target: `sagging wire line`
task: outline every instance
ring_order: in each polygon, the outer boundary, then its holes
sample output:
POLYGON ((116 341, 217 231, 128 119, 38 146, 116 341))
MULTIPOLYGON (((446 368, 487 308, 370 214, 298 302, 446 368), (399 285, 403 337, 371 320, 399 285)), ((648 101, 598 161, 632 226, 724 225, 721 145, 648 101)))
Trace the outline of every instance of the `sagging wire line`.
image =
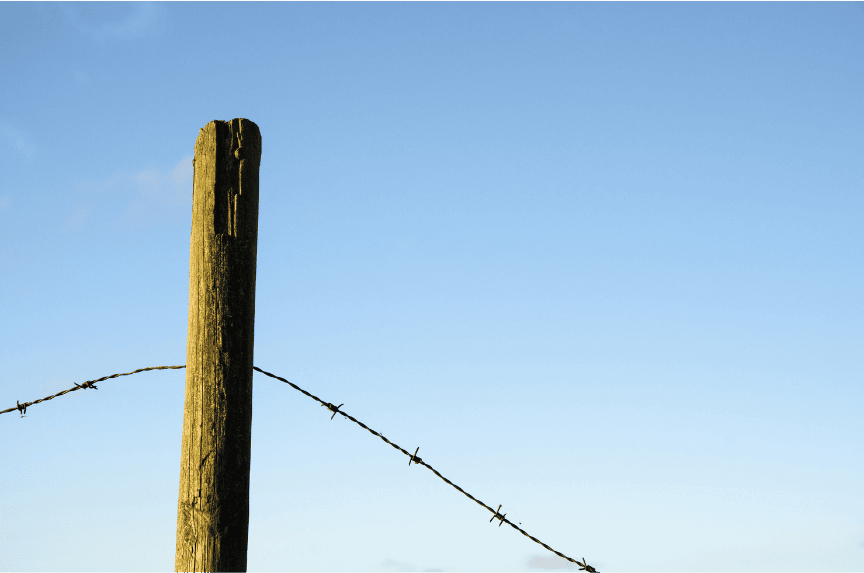
MULTIPOLYGON (((501 504, 494 510, 452 482, 417 455, 420 446, 411 454, 353 417, 340 409, 344 404, 336 406, 317 397, 284 378, 275 375, 253 366, 254 370, 288 384, 309 397, 319 402, 333 412, 331 419, 338 413, 380 438, 385 442, 409 457, 408 466, 412 463, 425 466, 444 481, 493 514, 490 519, 490 523, 495 519, 499 519, 499 527, 506 523, 533 541, 559 556, 580 566, 580 571, 585 571, 589 573, 600 573, 592 566, 587 564, 584 556, 581 562, 571 558, 556 550, 529 534, 517 525, 506 519, 506 514, 500 514, 501 504)), ((0 414, 18 410, 23 418, 27 407, 31 406, 80 389, 97 389, 94 383, 121 376, 125 376, 144 371, 166 369, 183 369, 185 365, 180 366, 164 366, 144 368, 127 373, 113 375, 86 382, 80 385, 75 382, 75 387, 65 390, 54 395, 31 402, 20 403, 16 401, 17 406, 0 411, 0 414)))

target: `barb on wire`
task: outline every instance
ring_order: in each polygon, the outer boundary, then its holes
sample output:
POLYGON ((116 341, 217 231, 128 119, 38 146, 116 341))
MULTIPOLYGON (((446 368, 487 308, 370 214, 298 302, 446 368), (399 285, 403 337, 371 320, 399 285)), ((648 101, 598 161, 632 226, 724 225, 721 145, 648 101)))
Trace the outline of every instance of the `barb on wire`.
POLYGON ((344 405, 345 404, 341 404, 338 406, 333 406, 333 404, 327 403, 322 403, 321 406, 327 406, 329 410, 333 411, 333 415, 331 416, 331 420, 332 420, 336 413, 342 413, 337 409, 344 405))
MULTIPOLYGON (((581 566, 580 571, 584 570, 589 573, 599 573, 596 569, 586 563, 584 557, 581 562, 571 558, 556 550, 532 536, 512 522, 506 519, 506 514, 500 514, 501 503, 496 511, 471 495, 442 475, 430 465, 416 455, 419 450, 419 445, 413 455, 399 446, 391 442, 385 437, 354 418, 340 409, 344 404, 337 406, 324 401, 289 381, 253 366, 254 369, 268 376, 286 383, 302 393, 319 402, 333 412, 331 421, 337 413, 354 422, 409 457, 409 468, 412 462, 426 467, 447 483, 481 506, 493 513, 490 523, 496 518, 500 520, 499 527, 504 523, 506 523, 530 539, 563 558, 581 566)), ((74 383, 75 387, 35 401, 22 404, 16 400, 16 407, 0 411, 0 414, 18 410, 23 418, 27 407, 71 392, 90 388, 97 389, 94 383, 121 376, 129 375, 145 371, 167 369, 183 369, 185 365, 180 366, 166 366, 142 368, 128 373, 116 374, 85 382, 81 385, 74 383)))
POLYGON ((502 514, 499 513, 502 505, 500 503, 498 508, 499 509, 495 511, 495 515, 493 515, 490 519, 490 523, 496 518, 500 519, 499 527, 503 524, 506 513, 502 515, 502 514))
POLYGON ((410 466, 412 462, 416 460, 416 462, 414 462, 420 464, 418 463, 422 462, 422 459, 416 455, 419 450, 419 446, 409 460, 408 465, 410 466))
POLYGON ((430 465, 416 456, 419 446, 413 455, 399 446, 391 442, 385 437, 343 411, 337 411, 328 403, 287 380, 253 366, 253 369, 271 377, 286 383, 302 393, 319 402, 324 406, 328 406, 334 413, 330 420, 338 413, 362 427, 409 457, 409 467, 412 462, 426 467, 447 483, 458 490, 469 498, 493 513, 491 521, 496 518, 500 519, 499 527, 504 523, 506 523, 530 539, 559 556, 567 560, 580 565, 587 571, 591 573, 600 573, 591 566, 584 563, 584 557, 582 562, 575 560, 552 548, 538 539, 532 536, 492 508, 471 495, 442 475, 430 465))

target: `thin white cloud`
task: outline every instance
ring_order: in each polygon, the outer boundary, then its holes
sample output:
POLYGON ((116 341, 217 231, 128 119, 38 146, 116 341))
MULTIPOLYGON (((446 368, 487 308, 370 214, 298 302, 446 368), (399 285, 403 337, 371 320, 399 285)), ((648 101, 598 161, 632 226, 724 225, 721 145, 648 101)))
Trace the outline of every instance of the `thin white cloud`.
POLYGON ((386 571, 407 571, 412 572, 417 570, 413 565, 402 562, 389 558, 382 562, 381 567, 386 571))
POLYGON ((157 206, 168 207, 189 203, 191 199, 193 170, 192 165, 192 156, 190 155, 179 161, 170 171, 166 172, 155 169, 151 169, 137 173, 132 177, 133 183, 138 189, 142 199, 157 206))
POLYGON ((185 214, 191 216, 192 184, 192 155, 181 160, 172 168, 168 172, 157 169, 151 169, 134 174, 131 178, 132 186, 138 190, 137 196, 131 201, 121 219, 122 224, 139 225, 157 217, 163 217, 169 214, 185 214))
POLYGON ((121 184, 123 176, 119 174, 115 174, 98 182, 87 181, 77 185, 79 190, 74 207, 70 208, 63 221, 56 230, 56 234, 65 234, 78 232, 91 222, 98 223, 93 217, 94 211, 93 206, 102 205, 102 196, 106 195, 106 192, 121 184))
POLYGON ((91 220, 93 214, 93 210, 87 207, 81 206, 72 209, 70 213, 64 218, 64 223, 60 229, 58 229, 58 233, 68 233, 80 230, 91 220))
POLYGON ((156 2, 110 3, 96 2, 98 3, 64 3, 57 6, 75 30, 81 35, 101 44, 111 41, 139 39, 149 34, 163 23, 165 8, 156 2))
POLYGON ((188 156, 174 166, 169 176, 169 183, 173 199, 176 203, 184 205, 191 202, 193 169, 192 162, 193 156, 188 156))
MULTIPOLYGON (((556 555, 535 555, 528 559, 527 566, 533 569, 538 569, 550 571, 552 570, 559 571, 579 571, 579 566, 556 555)), ((573 557, 581 560, 581 558, 573 557)))
POLYGON ((3 135, 4 145, 12 149, 17 153, 22 155, 28 159, 32 159, 36 153, 36 148, 27 135, 4 122, 0 125, 3 135))
MULTIPOLYGON (((415 566, 407 563, 388 558, 382 562, 381 566, 384 571, 412 572, 417 570, 415 566)), ((431 568, 429 569, 423 569, 424 572, 435 573, 444 571, 442 569, 436 568, 431 568)))
POLYGON ((188 155, 169 169, 151 168, 135 173, 121 171, 101 179, 83 181, 77 184, 79 207, 70 210, 58 232, 71 232, 79 230, 91 221, 95 221, 94 215, 97 211, 102 224, 110 221, 114 226, 139 229, 160 221, 176 222, 191 217, 192 193, 192 156, 188 155), (112 209, 116 214, 112 222, 110 213, 112 209))

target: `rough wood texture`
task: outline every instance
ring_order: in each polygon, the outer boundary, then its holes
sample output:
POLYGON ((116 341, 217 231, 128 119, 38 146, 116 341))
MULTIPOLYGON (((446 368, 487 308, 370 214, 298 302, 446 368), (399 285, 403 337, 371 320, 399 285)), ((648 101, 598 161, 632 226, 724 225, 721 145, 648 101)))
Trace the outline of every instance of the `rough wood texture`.
POLYGON ((175 562, 175 571, 246 571, 248 530, 255 294, 261 139, 257 124, 245 119, 209 122, 198 134, 193 163, 193 205, 190 256, 190 275, 185 394, 175 562))

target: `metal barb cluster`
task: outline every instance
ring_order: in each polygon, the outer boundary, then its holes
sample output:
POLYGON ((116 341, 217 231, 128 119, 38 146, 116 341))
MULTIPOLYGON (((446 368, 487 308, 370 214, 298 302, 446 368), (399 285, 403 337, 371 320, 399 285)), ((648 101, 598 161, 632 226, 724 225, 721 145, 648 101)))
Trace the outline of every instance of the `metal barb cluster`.
POLYGON ((499 513, 502 505, 500 503, 498 509, 498 510, 495 511, 495 516, 494 514, 492 518, 490 518, 490 523, 496 518, 500 519, 499 527, 503 524, 506 513, 502 515, 502 514, 499 513))
POLYGON ((423 461, 422 460, 419 456, 415 456, 419 450, 419 446, 418 446, 415 451, 415 452, 411 457, 409 460, 408 465, 410 466, 412 462, 413 461, 418 464, 423 461))
POLYGON ((333 404, 327 403, 322 403, 321 406, 327 406, 329 410, 333 412, 333 415, 331 416, 331 420, 334 418, 336 413, 343 413, 338 410, 343 404, 338 405, 340 406, 333 406, 333 404))
MULTIPOLYGON (((496 511, 471 495, 445 477, 418 456, 419 445, 413 455, 399 446, 391 442, 385 437, 339 409, 345 404, 337 406, 324 401, 289 381, 253 366, 254 369, 268 376, 286 383, 302 393, 319 402, 333 412, 331 421, 337 413, 354 422, 409 457, 409 468, 412 462, 426 467, 447 483, 477 503, 493 513, 490 523, 496 518, 500 520, 499 527, 505 522, 525 536, 561 557, 580 566, 580 571, 585 571, 589 573, 599 573, 596 569, 586 563, 584 557, 582 561, 575 560, 552 548, 526 532, 515 524, 506 519, 506 514, 500 514, 501 503, 496 511)), ((144 368, 128 373, 108 376, 81 384, 74 383, 75 387, 36 401, 22 404, 16 400, 17 407, 1 410, 0 414, 18 410, 23 418, 27 407, 79 389, 97 388, 93 383, 113 378, 150 370, 171 369, 182 369, 184 366, 165 366, 144 368)))

